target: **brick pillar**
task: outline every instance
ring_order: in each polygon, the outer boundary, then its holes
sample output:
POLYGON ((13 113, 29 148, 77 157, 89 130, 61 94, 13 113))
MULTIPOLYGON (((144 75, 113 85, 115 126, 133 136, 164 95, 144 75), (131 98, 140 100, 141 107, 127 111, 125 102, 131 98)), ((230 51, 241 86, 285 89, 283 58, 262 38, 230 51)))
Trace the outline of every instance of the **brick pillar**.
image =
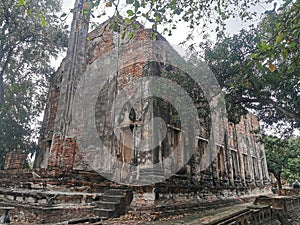
POLYGON ((62 138, 58 135, 54 135, 53 139, 54 141, 51 148, 50 153, 48 164, 48 168, 60 168, 65 169, 72 170, 76 162, 74 161, 79 157, 75 157, 78 152, 78 147, 74 138, 62 138))
POLYGON ((62 151, 63 150, 62 147, 63 140, 61 139, 59 135, 54 135, 53 139, 53 143, 51 147, 50 152, 48 164, 48 168, 59 168, 61 167, 61 163, 62 151))
POLYGON ((63 168, 68 169, 73 169, 76 151, 76 140, 73 138, 66 138, 64 142, 63 150, 63 154, 62 163, 63 168))
POLYGON ((28 154, 24 152, 20 151, 12 151, 7 153, 4 165, 4 170, 13 169, 24 169, 26 164, 27 156, 28 154))

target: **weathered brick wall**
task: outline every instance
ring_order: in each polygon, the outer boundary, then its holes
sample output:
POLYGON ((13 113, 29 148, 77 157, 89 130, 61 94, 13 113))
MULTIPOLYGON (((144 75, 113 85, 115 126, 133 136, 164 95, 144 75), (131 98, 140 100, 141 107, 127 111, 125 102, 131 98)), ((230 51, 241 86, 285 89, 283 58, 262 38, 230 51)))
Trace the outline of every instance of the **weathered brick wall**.
MULTIPOLYGON (((123 121, 122 127, 128 126, 127 137, 122 144, 113 136, 110 118, 110 111, 115 93, 121 88, 126 88, 129 94, 134 94, 135 89, 130 88, 135 79, 148 76, 165 76, 169 80, 168 73, 179 74, 183 72, 178 68, 171 68, 171 72, 167 65, 160 62, 148 62, 154 56, 157 46, 147 43, 141 52, 137 50, 135 44, 142 40, 152 40, 153 31, 143 29, 135 31, 134 40, 123 39, 109 30, 104 30, 105 24, 89 34, 88 69, 97 63, 102 63, 101 58, 111 55, 113 48, 117 46, 123 48, 119 56, 119 70, 117 75, 108 82, 107 86, 99 94, 95 110, 97 131, 104 144, 113 148, 113 154, 122 167, 124 163, 129 164, 133 158, 132 148, 124 147, 125 142, 131 147, 130 137, 132 133, 129 128, 135 124, 139 126, 147 123, 148 118, 154 115, 163 118, 170 125, 165 143, 154 152, 155 156, 146 155, 146 153, 140 153, 139 157, 144 159, 140 165, 158 162, 169 155, 174 149, 174 143, 180 139, 180 124, 171 118, 174 113, 167 103, 161 102, 160 107, 154 105, 151 99, 152 109, 147 109, 148 117, 141 116, 145 102, 141 102, 135 105, 135 119, 129 118, 123 121), (118 82, 119 87, 112 87, 112 82, 118 82), (102 122, 104 116, 107 120, 104 126, 102 122)), ((268 183, 269 180, 263 146, 258 142, 259 122, 255 116, 250 114, 242 118, 239 124, 227 124, 227 135, 226 140, 219 140, 216 144, 216 156, 211 164, 207 166, 206 171, 200 171, 199 162, 204 157, 208 157, 204 153, 206 148, 210 130, 210 120, 209 113, 203 113, 198 114, 201 125, 199 133, 199 147, 195 152, 188 164, 183 167, 181 154, 175 155, 176 171, 180 170, 181 175, 187 177, 195 183, 210 186, 236 187, 257 186, 268 183)), ((56 74, 50 89, 44 121, 45 128, 40 143, 45 152, 43 162, 45 167, 52 168, 72 169, 77 166, 82 158, 77 141, 71 137, 64 137, 59 134, 53 135, 54 124, 57 112, 57 105, 60 95, 60 89, 63 72, 60 68, 56 74)), ((186 90, 189 94, 193 90, 198 90, 193 96, 197 109, 207 108, 208 104, 200 87, 196 86, 190 86, 186 90)), ((111 155, 104 153, 101 160, 106 161, 111 155)), ((147 132, 139 132, 139 136, 142 140, 147 132)), ((177 54, 173 51, 169 53, 165 51, 163 55, 167 58, 168 54, 177 54)), ((157 40, 165 40, 162 36, 158 35, 157 40)), ((91 151, 90 158, 97 153, 91 151)), ((181 84, 175 77, 174 82, 181 84)), ((125 116, 129 117, 129 110, 125 116)))
MULTIPOLYGON (((57 109, 60 95, 61 84, 64 73, 63 69, 64 67, 64 61, 53 77, 50 86, 48 98, 48 102, 46 106, 42 130, 39 143, 42 149, 42 151, 37 155, 37 159, 35 163, 35 167, 43 167, 49 168, 54 167, 70 169, 81 160, 80 154, 75 154, 78 150, 78 146, 74 145, 77 142, 68 138, 61 137, 59 133, 54 135, 54 130, 57 113, 57 109)), ((122 87, 130 85, 128 81, 129 79, 131 83, 134 79, 142 76, 142 71, 146 60, 145 55, 151 55, 151 46, 147 47, 148 54, 144 51, 139 54, 131 49, 133 49, 133 45, 126 45, 127 49, 123 49, 124 55, 120 55, 120 62, 119 81, 122 87), (140 62, 128 66, 128 60, 136 60, 140 62)), ((89 34, 89 45, 88 54, 89 64, 92 64, 95 60, 100 58, 103 56, 111 54, 113 47, 117 45, 120 37, 116 37, 104 22, 104 24, 89 34)), ((137 31, 132 42, 144 40, 152 40, 152 30, 146 30, 142 29, 137 31)), ((160 40, 165 38, 159 35, 160 40)))
POLYGON ((22 151, 12 151, 7 153, 4 166, 4 170, 13 169, 24 169, 27 162, 27 158, 28 154, 22 151))
MULTIPOLYGON (((249 113, 247 115, 242 117, 240 122, 237 124, 228 123, 227 128, 227 135, 228 139, 222 143, 220 147, 226 149, 225 154, 225 174, 226 179, 233 179, 230 183, 238 186, 240 185, 245 186, 268 184, 270 180, 267 169, 266 160, 264 152, 263 145, 259 141, 259 136, 260 128, 258 119, 253 114, 249 113)), ((221 163, 219 162, 222 157, 220 157, 221 149, 218 154, 218 158, 215 163, 215 167, 214 169, 218 171, 222 170, 221 163)), ((215 176, 220 179, 225 179, 219 176, 215 176)))

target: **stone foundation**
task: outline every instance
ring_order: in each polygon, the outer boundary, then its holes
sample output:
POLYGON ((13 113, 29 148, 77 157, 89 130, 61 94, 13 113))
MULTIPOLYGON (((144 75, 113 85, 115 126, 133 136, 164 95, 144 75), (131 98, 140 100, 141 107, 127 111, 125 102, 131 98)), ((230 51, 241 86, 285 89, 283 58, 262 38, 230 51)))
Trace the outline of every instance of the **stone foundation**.
POLYGON ((250 199, 254 198, 259 195, 263 194, 267 195, 271 194, 271 186, 265 186, 249 188, 247 187, 218 188, 214 187, 192 186, 174 186, 159 184, 154 185, 156 186, 132 187, 133 191, 133 200, 131 204, 131 211, 148 211, 152 208, 161 207, 162 211, 166 207, 174 207, 174 205, 179 206, 177 207, 187 208, 215 201, 223 201, 225 202, 236 201, 239 199, 250 199))
POLYGON ((295 189, 289 188, 291 189, 287 189, 283 188, 285 189, 281 189, 279 193, 279 195, 286 196, 300 196, 300 189, 295 189))

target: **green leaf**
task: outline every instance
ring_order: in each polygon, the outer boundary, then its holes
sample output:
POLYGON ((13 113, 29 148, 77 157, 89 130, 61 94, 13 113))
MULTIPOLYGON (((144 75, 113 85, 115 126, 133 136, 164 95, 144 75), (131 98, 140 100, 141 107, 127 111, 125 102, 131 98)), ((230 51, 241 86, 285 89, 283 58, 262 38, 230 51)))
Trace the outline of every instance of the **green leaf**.
POLYGON ((42 27, 45 27, 46 25, 46 19, 44 17, 42 18, 40 23, 42 27))
POLYGON ((126 0, 126 4, 133 4, 134 2, 134 0, 126 0))
POLYGON ((130 24, 131 22, 132 21, 128 18, 125 18, 125 23, 130 24))
POLYGON ((250 86, 249 81, 244 81, 244 83, 243 83, 245 88, 249 88, 250 86))
POLYGON ((119 32, 120 30, 120 28, 118 24, 117 23, 113 23, 108 27, 115 32, 119 32))
POLYGON ((86 17, 88 15, 89 11, 90 10, 83 9, 83 13, 86 17))
POLYGON ((256 59, 258 57, 257 54, 253 53, 251 53, 250 56, 252 59, 256 59))
POLYGON ((288 59, 288 53, 287 49, 283 49, 282 52, 281 52, 284 59, 288 59))
POLYGON ((25 0, 18 0, 18 5, 23 6, 25 6, 26 2, 25 0))
POLYGON ((126 35, 126 30, 124 30, 121 34, 121 39, 124 39, 126 35))
POLYGON ((276 25, 276 30, 280 30, 281 24, 282 26, 281 22, 277 22, 276 25))
POLYGON ((157 15, 155 18, 156 23, 157 22, 160 22, 161 21, 161 17, 157 15))
POLYGON ((261 63, 260 62, 256 62, 256 64, 255 64, 258 69, 263 69, 263 67, 261 63))
POLYGON ((67 15, 68 14, 64 13, 59 17, 66 17, 67 15))
POLYGON ((278 44, 281 42, 286 35, 280 33, 276 36, 276 40, 275 43, 278 44))
POLYGON ((279 43, 281 38, 280 39, 280 35, 279 33, 276 37, 276 39, 275 43, 278 44, 279 43))
POLYGON ((154 42, 157 38, 157 33, 155 31, 152 35, 152 40, 154 40, 154 42))
POLYGON ((140 4, 139 0, 135 0, 134 4, 135 10, 135 12, 137 12, 140 6, 140 4))
POLYGON ((130 33, 129 31, 129 38, 132 39, 134 35, 135 34, 131 31, 130 33))
POLYGON ((27 9, 26 12, 29 17, 30 15, 31 17, 32 13, 31 9, 27 9))
POLYGON ((133 23, 132 26, 133 29, 140 29, 140 25, 136 23, 133 23))
POLYGON ((180 15, 182 11, 181 9, 177 8, 172 12, 175 14, 180 15))
POLYGON ((131 10, 127 10, 127 14, 130 16, 133 16, 134 14, 135 13, 131 10))
POLYGON ((260 46, 262 50, 266 50, 267 46, 267 45, 266 41, 263 41, 260 45, 260 46))

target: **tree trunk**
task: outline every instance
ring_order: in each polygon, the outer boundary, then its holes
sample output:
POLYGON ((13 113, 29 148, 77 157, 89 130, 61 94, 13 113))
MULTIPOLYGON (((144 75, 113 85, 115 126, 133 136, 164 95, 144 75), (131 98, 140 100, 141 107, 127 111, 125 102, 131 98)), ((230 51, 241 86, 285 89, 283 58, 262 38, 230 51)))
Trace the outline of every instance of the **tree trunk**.
POLYGON ((281 178, 281 173, 277 173, 279 174, 274 174, 277 180, 277 186, 278 184, 279 193, 282 189, 281 178))
MULTIPOLYGON (((4 80, 3 82, 4 73, 6 69, 8 66, 10 60, 12 56, 14 48, 14 46, 11 46, 8 51, 6 58, 2 66, 0 73, 0 109, 1 107, 4 103, 4 80)), ((4 54, 1 58, 3 59, 4 54)))

